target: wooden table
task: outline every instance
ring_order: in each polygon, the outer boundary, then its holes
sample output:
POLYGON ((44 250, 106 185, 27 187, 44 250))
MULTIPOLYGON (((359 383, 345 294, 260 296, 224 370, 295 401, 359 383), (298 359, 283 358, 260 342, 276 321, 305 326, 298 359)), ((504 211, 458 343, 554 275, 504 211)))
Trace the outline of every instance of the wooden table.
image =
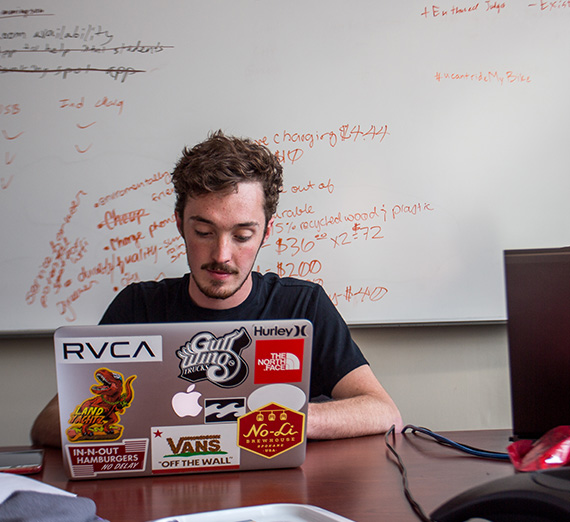
MULTIPOLYGON (((318 506, 358 522, 399 521, 418 521, 404 497, 400 472, 386 449, 384 435, 353 439, 308 442, 306 462, 298 469, 214 473, 193 475, 78 481, 68 481, 63 471, 60 450, 47 449, 44 472, 31 477, 94 500, 100 516, 114 522, 143 522, 168 516, 269 503, 300 503, 318 506)), ((509 462, 478 459, 443 446, 424 436, 409 433, 396 435, 393 444, 406 466, 412 494, 428 514, 445 501, 468 488, 515 473, 509 462)), ((488 450, 503 452, 509 443, 510 430, 442 432, 453 440, 488 450)))

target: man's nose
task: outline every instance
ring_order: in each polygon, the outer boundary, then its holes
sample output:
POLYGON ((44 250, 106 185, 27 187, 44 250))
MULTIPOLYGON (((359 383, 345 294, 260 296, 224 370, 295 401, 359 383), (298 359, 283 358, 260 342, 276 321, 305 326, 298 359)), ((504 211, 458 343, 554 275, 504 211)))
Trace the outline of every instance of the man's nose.
POLYGON ((212 256, 214 260, 219 263, 228 263, 231 259, 231 244, 230 239, 224 236, 221 236, 217 238, 215 246, 213 250, 212 256))

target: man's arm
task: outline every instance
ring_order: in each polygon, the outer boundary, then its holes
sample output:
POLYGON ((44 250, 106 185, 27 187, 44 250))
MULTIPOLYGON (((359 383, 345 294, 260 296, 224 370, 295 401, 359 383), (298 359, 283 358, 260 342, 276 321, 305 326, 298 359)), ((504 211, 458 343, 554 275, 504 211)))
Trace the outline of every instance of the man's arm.
POLYGON ((346 375, 337 383, 332 392, 333 401, 309 404, 307 424, 307 438, 318 439, 330 439, 354 437, 387 432, 393 424, 400 431, 403 425, 400 413, 394 402, 378 381, 368 365, 364 365, 355 369, 346 375))
MULTIPOLYGON (((387 432, 393 424, 399 431, 402 427, 402 420, 398 409, 389 395, 380 384, 367 364, 352 371, 340 380, 334 388, 332 401, 321 403, 310 403, 308 413, 307 438, 318 439, 329 439, 353 437, 387 432)), ((35 420, 31 433, 32 442, 37 445, 58 447, 62 444, 60 437, 58 400, 56 395, 46 406, 35 420)))
POLYGON ((60 447, 61 443, 59 420, 59 410, 58 399, 57 394, 45 407, 40 413, 34 423, 31 432, 31 438, 34 445, 60 447))

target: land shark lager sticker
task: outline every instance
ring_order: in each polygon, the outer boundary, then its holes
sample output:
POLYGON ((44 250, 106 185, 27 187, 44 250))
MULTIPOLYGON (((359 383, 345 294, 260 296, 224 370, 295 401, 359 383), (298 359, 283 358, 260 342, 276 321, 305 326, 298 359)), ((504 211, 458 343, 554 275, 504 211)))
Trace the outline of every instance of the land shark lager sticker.
POLYGON ((69 417, 68 422, 70 426, 66 431, 67 439, 71 442, 98 441, 112 441, 117 440, 122 436, 123 426, 119 424, 120 417, 131 404, 134 397, 132 382, 136 379, 136 375, 132 375, 125 380, 122 373, 104 368, 100 368, 93 373, 97 384, 90 386, 92 396, 86 399, 73 410, 69 417))

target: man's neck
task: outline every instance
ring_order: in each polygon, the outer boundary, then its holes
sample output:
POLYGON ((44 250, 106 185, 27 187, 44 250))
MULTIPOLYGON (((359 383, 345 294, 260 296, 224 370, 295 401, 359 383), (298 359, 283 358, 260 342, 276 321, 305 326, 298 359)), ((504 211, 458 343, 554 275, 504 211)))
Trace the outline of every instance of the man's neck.
POLYGON ((238 291, 228 298, 220 299, 208 297, 198 288, 191 274, 189 280, 189 294, 191 299, 194 304, 202 308, 216 310, 226 310, 237 307, 245 301, 249 296, 253 287, 253 278, 251 272, 245 281, 238 291))

